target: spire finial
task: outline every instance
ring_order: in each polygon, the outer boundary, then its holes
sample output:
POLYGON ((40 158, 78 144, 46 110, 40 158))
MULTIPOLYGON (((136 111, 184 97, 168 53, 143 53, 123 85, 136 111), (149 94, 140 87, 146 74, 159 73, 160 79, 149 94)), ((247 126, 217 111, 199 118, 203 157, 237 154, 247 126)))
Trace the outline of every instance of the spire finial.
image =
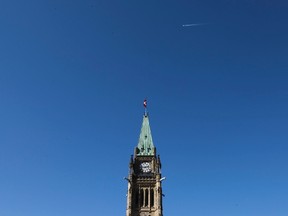
POLYGON ((144 107, 144 115, 147 116, 147 99, 144 99, 143 105, 144 107))

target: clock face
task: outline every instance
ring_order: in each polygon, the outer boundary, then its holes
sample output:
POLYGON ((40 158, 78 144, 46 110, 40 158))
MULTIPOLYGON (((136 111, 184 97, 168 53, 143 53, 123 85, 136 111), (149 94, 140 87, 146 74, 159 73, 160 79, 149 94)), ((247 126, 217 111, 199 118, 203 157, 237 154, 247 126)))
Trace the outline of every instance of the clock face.
POLYGON ((151 172, 151 166, 149 162, 144 162, 140 164, 140 168, 143 173, 147 173, 151 172))

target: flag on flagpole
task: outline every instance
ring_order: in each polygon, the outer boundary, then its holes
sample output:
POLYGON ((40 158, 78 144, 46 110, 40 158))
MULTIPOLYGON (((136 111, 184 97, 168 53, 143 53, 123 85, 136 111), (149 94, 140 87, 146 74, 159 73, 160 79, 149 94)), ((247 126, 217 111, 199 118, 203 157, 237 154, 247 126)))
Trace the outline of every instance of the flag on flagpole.
POLYGON ((145 99, 143 103, 143 105, 146 109, 147 105, 147 100, 145 99))

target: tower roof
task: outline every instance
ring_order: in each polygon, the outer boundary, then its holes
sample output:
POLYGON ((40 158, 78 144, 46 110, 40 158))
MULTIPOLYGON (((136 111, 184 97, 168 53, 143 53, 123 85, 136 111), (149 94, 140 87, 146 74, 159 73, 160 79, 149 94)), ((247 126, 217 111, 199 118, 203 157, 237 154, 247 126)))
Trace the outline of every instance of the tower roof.
POLYGON ((143 121, 140 134, 137 149, 138 147, 137 155, 141 155, 146 156, 153 155, 155 154, 151 131, 150 128, 148 115, 145 111, 145 113, 143 117, 143 121))

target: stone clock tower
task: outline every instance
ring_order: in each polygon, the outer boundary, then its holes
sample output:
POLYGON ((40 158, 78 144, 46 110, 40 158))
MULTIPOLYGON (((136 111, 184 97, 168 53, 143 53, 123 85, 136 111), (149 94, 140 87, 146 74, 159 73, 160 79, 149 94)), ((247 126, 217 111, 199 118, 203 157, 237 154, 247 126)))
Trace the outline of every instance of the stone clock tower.
POLYGON ((129 166, 129 176, 125 178, 128 182, 127 203, 126 216, 163 216, 162 199, 162 188, 161 184, 163 179, 166 179, 161 177, 161 166, 160 157, 156 155, 156 149, 153 144, 148 115, 146 111, 143 117, 143 121, 139 139, 138 144, 134 151, 134 155, 131 156, 131 160, 129 166))

